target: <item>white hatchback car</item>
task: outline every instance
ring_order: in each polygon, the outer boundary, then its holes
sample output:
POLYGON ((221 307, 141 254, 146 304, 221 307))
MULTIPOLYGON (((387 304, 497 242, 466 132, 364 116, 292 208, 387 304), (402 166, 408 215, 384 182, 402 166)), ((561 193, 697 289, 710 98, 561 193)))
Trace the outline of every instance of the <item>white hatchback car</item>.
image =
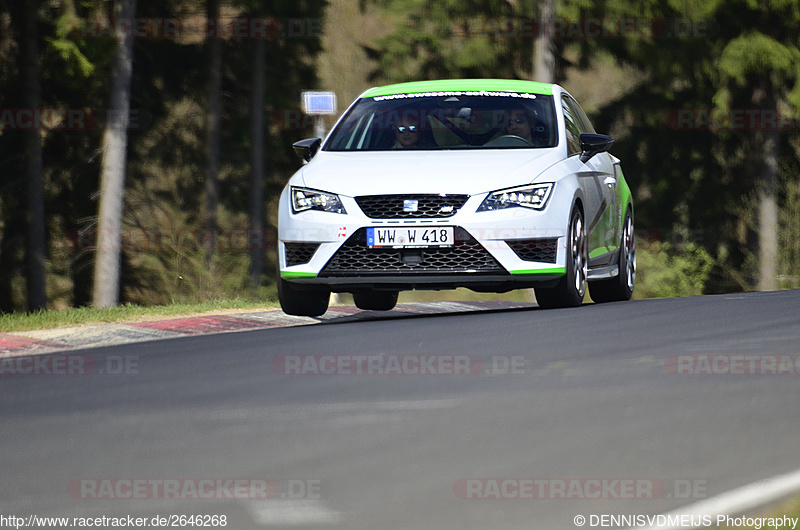
POLYGON ((400 290, 469 288, 481 292, 502 292, 534 287, 538 304, 544 308, 581 305, 588 285, 594 302, 630 299, 634 288, 636 264, 632 197, 617 159, 608 153, 615 139, 597 133, 577 102, 561 86, 523 81, 478 79, 417 82, 374 88, 363 93, 344 113, 323 143, 318 137, 294 143, 294 150, 308 162, 289 180, 279 200, 278 289, 282 310, 291 315, 317 316, 326 312, 331 292, 351 292, 359 309, 392 310, 400 290))

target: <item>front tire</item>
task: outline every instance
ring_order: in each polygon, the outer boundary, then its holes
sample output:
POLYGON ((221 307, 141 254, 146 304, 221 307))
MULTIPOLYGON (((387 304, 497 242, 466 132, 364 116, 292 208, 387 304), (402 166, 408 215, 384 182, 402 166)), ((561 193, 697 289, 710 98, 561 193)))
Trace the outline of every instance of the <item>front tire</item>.
POLYGON ((635 286, 636 266, 636 257, 635 236, 631 210, 628 210, 623 227, 623 233, 620 248, 618 264, 618 276, 609 279, 590 283, 590 292, 593 302, 600 303, 630 300, 635 286))
POLYGON ((298 288, 287 281, 281 278, 279 273, 277 283, 279 300, 282 309, 286 314, 296 316, 305 316, 314 317, 323 315, 328 309, 330 297, 330 290, 323 288, 298 288))
POLYGON ((353 297, 356 307, 363 310, 368 310, 387 311, 392 309, 396 306, 399 294, 397 291, 377 292, 366 291, 364 292, 357 292, 353 293, 353 297))
POLYGON ((567 240, 566 273, 556 286, 551 288, 536 287, 535 292, 538 305, 543 308, 574 307, 581 305, 585 296, 587 285, 588 261, 588 245, 582 211, 576 206, 571 214, 567 240))

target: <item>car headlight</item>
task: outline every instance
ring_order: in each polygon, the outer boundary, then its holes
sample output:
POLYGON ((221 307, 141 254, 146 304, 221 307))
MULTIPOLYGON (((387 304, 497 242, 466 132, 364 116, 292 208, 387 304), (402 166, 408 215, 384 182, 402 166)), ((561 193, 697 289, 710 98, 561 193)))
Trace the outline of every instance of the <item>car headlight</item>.
POLYGON ((323 211, 342 214, 347 213, 337 195, 311 189, 296 187, 291 187, 290 192, 293 213, 298 213, 311 210, 323 211))
POLYGON ((490 193, 477 210, 478 212, 487 211, 491 211, 515 207, 523 207, 538 210, 544 209, 553 189, 554 183, 543 183, 541 184, 529 185, 501 190, 490 193))

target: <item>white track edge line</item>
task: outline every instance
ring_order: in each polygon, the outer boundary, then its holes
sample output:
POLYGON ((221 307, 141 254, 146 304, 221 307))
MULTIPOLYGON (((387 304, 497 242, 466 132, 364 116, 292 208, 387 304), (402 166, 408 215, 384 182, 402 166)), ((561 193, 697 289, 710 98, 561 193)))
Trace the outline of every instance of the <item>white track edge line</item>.
MULTIPOLYGON (((662 514, 664 516, 675 519, 682 516, 686 518, 695 517, 700 519, 704 516, 711 516, 715 523, 717 515, 738 515, 752 509, 758 508, 780 500, 800 490, 800 469, 794 471, 754 482, 699 502, 662 514)), ((654 530, 683 530, 700 528, 704 526, 683 526, 664 525, 660 526, 654 526, 638 527, 654 530)))

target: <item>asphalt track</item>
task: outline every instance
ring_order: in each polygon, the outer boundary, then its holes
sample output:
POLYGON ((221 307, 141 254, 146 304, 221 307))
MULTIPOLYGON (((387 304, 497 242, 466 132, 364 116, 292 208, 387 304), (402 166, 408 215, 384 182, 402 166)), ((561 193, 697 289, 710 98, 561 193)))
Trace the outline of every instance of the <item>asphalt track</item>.
POLYGON ((800 364, 800 290, 629 302, 550 311, 528 308, 394 318, 369 312, 343 322, 186 337, 70 352, 97 364, 90 375, 0 375, 0 470, 0 514, 79 517, 225 514, 228 528, 467 529, 571 529, 575 515, 661 514, 758 480, 800 468, 800 364), (133 493, 123 487, 135 480, 155 484, 229 479, 265 480, 282 490, 271 495, 232 495, 224 487, 211 499, 193 499, 189 490, 176 498, 150 490, 133 493), (468 360, 468 375, 417 375, 420 359, 447 354, 468 360), (398 373, 346 375, 359 355, 414 361, 398 373), (334 374, 312 374, 321 353, 342 356, 351 364, 335 365, 334 374), (108 483, 120 491, 96 498, 108 483), (286 368, 300 366, 301 375, 285 375, 286 368))

